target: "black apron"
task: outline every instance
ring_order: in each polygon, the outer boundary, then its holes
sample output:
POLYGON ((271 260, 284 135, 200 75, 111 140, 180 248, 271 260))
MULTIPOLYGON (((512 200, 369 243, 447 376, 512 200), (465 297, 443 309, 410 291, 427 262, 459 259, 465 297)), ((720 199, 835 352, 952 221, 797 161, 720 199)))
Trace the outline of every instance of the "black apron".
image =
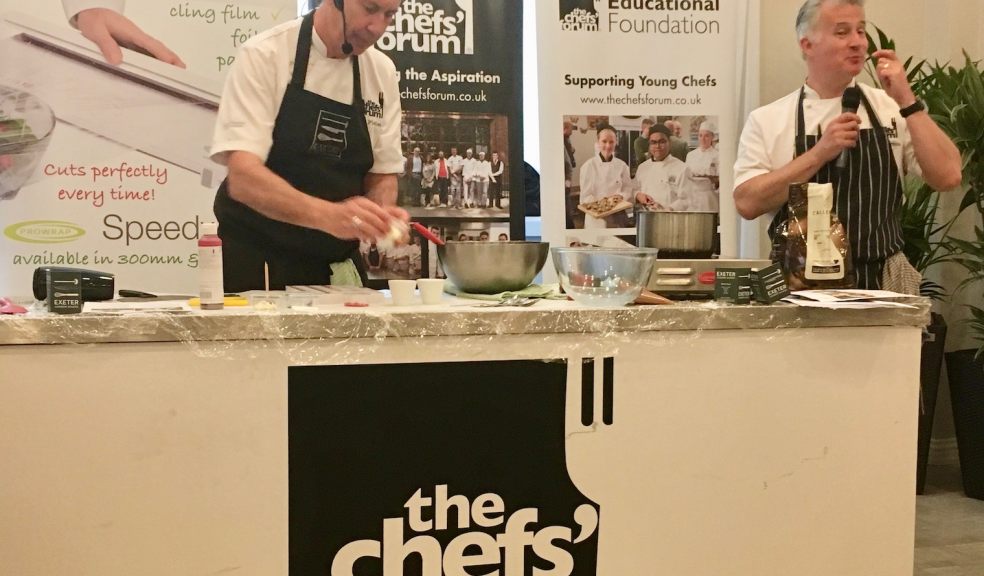
MULTIPOLYGON (((900 171, 895 160, 889 137, 862 91, 862 102, 872 125, 870 129, 860 129, 857 147, 848 150, 847 164, 843 170, 837 170, 835 158, 823 166, 810 181, 818 183, 833 183, 835 188, 835 211, 846 227, 858 289, 880 289, 884 260, 902 249, 901 211, 903 195, 900 171)), ((820 140, 820 134, 815 136, 806 134, 803 106, 806 91, 801 87, 797 111, 797 128, 795 140, 795 155, 799 156, 814 146, 820 140)), ((779 224, 786 219, 788 205, 784 205, 773 220, 768 232, 772 238, 779 224)))
MULTIPOLYGON (((305 90, 304 86, 312 42, 313 11, 302 20, 291 81, 285 91, 274 127, 273 140, 266 167, 306 194, 334 202, 363 194, 363 180, 373 163, 372 146, 364 114, 358 58, 351 57, 353 73, 353 98, 350 106, 305 90)), ((282 289, 287 285, 317 285, 330 283, 330 264, 351 258, 356 264, 365 282, 357 241, 339 239, 323 232, 270 219, 230 197, 227 178, 217 192, 214 209, 219 225, 219 235, 223 241, 224 289, 234 292, 264 288, 264 263, 269 265, 270 289, 282 289)))

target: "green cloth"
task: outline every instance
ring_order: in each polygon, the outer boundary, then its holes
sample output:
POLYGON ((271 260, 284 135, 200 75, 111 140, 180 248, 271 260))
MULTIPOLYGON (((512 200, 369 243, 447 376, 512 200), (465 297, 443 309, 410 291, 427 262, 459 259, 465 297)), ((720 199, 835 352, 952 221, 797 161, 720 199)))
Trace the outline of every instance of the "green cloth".
POLYGON ((331 279, 331 284, 337 286, 356 286, 361 287, 363 286, 361 278, 357 268, 350 258, 342 262, 332 263, 330 265, 332 274, 331 279))
POLYGON ((449 294, 464 298, 491 301, 500 301, 511 297, 534 298, 557 299, 566 299, 566 295, 560 294, 556 284, 543 286, 535 284, 532 284, 521 290, 503 292, 495 294, 480 294, 463 292, 451 282, 447 281, 444 286, 444 291, 449 294))

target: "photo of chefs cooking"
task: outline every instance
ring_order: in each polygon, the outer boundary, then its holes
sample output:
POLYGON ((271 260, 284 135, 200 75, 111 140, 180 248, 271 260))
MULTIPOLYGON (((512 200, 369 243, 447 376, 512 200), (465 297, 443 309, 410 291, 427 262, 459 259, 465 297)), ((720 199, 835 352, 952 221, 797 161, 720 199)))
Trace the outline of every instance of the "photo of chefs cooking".
POLYGON ((719 169, 718 134, 716 118, 704 116, 661 116, 657 114, 643 117, 565 116, 563 123, 566 216, 569 229, 625 228, 635 226, 634 211, 718 212, 719 207, 719 169))

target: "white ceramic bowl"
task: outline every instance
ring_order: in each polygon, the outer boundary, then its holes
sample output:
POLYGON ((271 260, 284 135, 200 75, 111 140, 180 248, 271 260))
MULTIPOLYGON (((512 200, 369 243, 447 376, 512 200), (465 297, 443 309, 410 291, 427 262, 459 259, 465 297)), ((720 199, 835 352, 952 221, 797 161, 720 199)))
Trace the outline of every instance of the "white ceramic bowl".
POLYGON ((550 249, 560 283, 565 292, 578 302, 592 307, 621 307, 635 300, 648 283, 658 250, 650 248, 575 248, 556 247, 550 249))

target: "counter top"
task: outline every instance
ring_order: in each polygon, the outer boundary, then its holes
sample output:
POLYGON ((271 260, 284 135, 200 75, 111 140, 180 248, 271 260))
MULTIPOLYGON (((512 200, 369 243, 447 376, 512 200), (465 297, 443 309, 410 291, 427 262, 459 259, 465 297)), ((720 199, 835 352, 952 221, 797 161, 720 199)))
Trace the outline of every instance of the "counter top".
POLYGON ((830 309, 806 308, 784 303, 769 305, 733 305, 710 302, 682 302, 664 306, 635 306, 613 309, 589 308, 570 301, 543 300, 530 307, 477 307, 478 301, 448 297, 442 305, 400 307, 377 305, 363 308, 327 307, 312 311, 255 311, 248 307, 202 312, 165 312, 89 313, 61 316, 40 311, 18 316, 0 316, 0 345, 207 341, 384 338, 439 336, 463 336, 585 333, 602 335, 630 332, 753 329, 761 330, 863 326, 926 326, 929 322, 930 300, 916 297, 904 301, 913 308, 830 309))

